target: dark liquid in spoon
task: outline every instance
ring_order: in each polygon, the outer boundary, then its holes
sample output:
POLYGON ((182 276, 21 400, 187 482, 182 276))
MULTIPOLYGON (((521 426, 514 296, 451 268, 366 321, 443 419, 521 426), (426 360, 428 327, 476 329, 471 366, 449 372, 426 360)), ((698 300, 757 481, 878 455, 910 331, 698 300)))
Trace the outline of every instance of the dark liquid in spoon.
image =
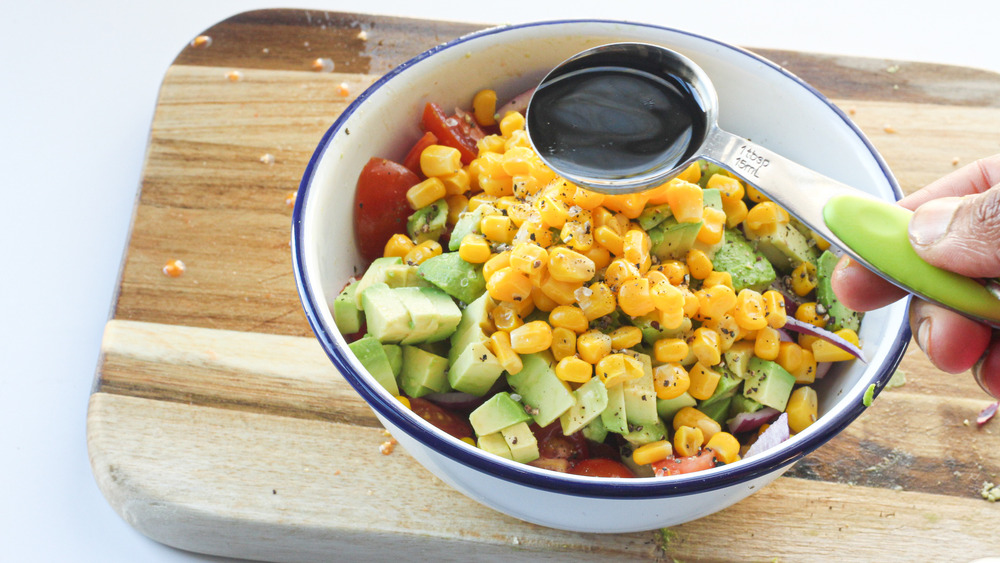
POLYGON ((696 95, 684 81, 672 76, 665 78, 627 67, 606 66, 583 69, 565 74, 542 86, 535 92, 527 118, 532 141, 537 151, 560 173, 604 180, 622 179, 642 175, 654 169, 672 168, 693 155, 703 142, 706 132, 705 111, 696 95))

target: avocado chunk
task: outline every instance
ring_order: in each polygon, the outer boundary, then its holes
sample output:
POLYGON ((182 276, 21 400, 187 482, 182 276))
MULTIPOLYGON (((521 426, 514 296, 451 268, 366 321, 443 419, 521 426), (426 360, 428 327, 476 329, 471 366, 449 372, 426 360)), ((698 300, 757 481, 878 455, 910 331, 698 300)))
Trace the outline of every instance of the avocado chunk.
POLYGON ((698 402, 689 393, 685 392, 677 397, 670 399, 656 399, 658 417, 664 420, 672 420, 676 413, 685 407, 694 407, 698 402))
POLYGON ((701 401, 697 408, 702 411, 708 413, 705 409, 719 410, 715 403, 724 403, 725 407, 721 411, 720 416, 724 416, 728 411, 729 401, 737 392, 743 380, 735 375, 724 366, 717 366, 721 376, 714 392, 710 397, 701 401))
POLYGON ((454 333, 462 318, 462 312, 449 295, 437 288, 433 287, 422 287, 418 289, 429 301, 434 308, 437 319, 438 326, 437 331, 429 336, 426 341, 429 342, 437 342, 447 339, 454 333))
POLYGON ((587 439, 599 443, 603 443, 607 437, 608 431, 604 424, 601 416, 597 416, 592 421, 582 428, 583 436, 587 439))
POLYGON ((755 400, 766 406, 774 408, 780 411, 784 411, 796 379, 776 362, 755 357, 749 362, 743 394, 747 397, 755 400))
POLYGON ((663 204, 646 207, 638 217, 637 221, 643 230, 648 232, 668 218, 673 216, 669 204, 665 203, 663 204))
POLYGON ((335 299, 333 305, 333 311, 336 325, 342 334, 352 334, 360 331, 363 317, 362 312, 357 306, 356 293, 358 282, 353 280, 335 299))
POLYGON ((748 288, 758 292, 764 292, 776 278, 776 274, 772 265, 764 255, 756 251, 743 235, 737 229, 726 229, 723 238, 724 243, 716 253, 713 259, 713 268, 717 271, 728 272, 732 279, 734 292, 738 292, 748 288))
POLYGON ((532 421, 532 417, 525 411, 524 406, 512 398, 507 391, 496 393, 469 414, 469 421, 477 435, 493 434, 520 422, 532 421))
POLYGON ((486 435, 479 435, 476 446, 485 451, 509 460, 513 459, 509 446, 503 436, 498 432, 486 435))
POLYGON ((673 217, 668 217, 649 233, 651 240, 651 253, 661 260, 683 260, 688 252, 694 245, 698 233, 703 225, 703 221, 680 223, 673 217))
POLYGON ((448 373, 448 381, 453 389, 478 396, 483 396, 493 385, 503 372, 503 367, 489 349, 481 341, 467 345, 451 364, 448 373))
POLYGON ((424 279, 453 297, 464 303, 470 303, 483 294, 486 288, 486 283, 482 274, 482 267, 465 261, 460 257, 458 252, 449 252, 427 259, 418 266, 419 275, 424 279))
POLYGON ((485 343, 488 339, 484 329, 490 326, 490 314, 496 303, 485 293, 468 305, 461 313, 460 321, 450 337, 449 359, 453 364, 456 359, 471 343, 485 343))
POLYGON ((523 404, 539 426, 544 427, 552 423, 575 404, 575 397, 568 384, 557 377, 553 369, 554 361, 550 353, 546 352, 521 355, 523 369, 516 374, 507 374, 507 380, 514 391, 522 397, 523 404))
POLYGON ((540 454, 537 441, 529 426, 526 422, 519 422, 500 431, 500 432, 508 447, 513 460, 520 463, 528 463, 539 458, 540 454))
POLYGON ((832 331, 837 331, 847 327, 855 332, 859 331, 862 314, 851 310, 844 306, 837 298, 832 289, 831 278, 833 271, 839 259, 835 254, 827 250, 820 255, 817 265, 817 283, 816 292, 817 302, 825 307, 830 318, 826 328, 832 331))
POLYGON ((410 332, 401 340, 401 344, 411 344, 425 342, 438 331, 438 319, 436 309, 425 295, 421 292, 420 288, 412 287, 400 287, 392 290, 406 309, 410 316, 410 332))
POLYGON ((573 391, 575 398, 575 403, 559 417, 563 434, 568 436, 584 428, 596 419, 600 419, 600 415, 608 405, 608 396, 607 389, 601 380, 597 377, 593 377, 573 391))
POLYGON ((707 416, 722 425, 728 418, 728 414, 733 397, 726 397, 715 400, 711 402, 706 402, 696 408, 703 413, 707 416))
POLYGON ((448 368, 448 363, 447 359, 414 346, 402 346, 403 360, 399 383, 405 393, 411 397, 420 397, 429 393, 450 391, 447 374, 448 368))
POLYGON ((746 379, 748 366, 750 361, 754 356, 754 346, 753 342, 742 340, 734 343, 727 351, 722 354, 725 367, 733 374, 741 379, 746 379))
POLYGON ((359 281, 355 290, 356 305, 359 309, 363 309, 362 297, 367 288, 376 284, 384 284, 391 288, 414 286, 425 286, 430 285, 419 276, 415 266, 403 264, 400 257, 382 257, 373 261, 359 281))
POLYGON ((658 340, 665 338, 681 338, 692 329, 692 323, 690 317, 684 316, 679 327, 668 329, 659 324, 658 314, 652 313, 643 316, 635 317, 632 324, 640 329, 643 336, 643 342, 651 346, 658 340))
POLYGON ((391 394, 398 395, 399 391, 389 360, 380 342, 375 338, 369 335, 365 336, 349 344, 349 347, 359 361, 376 381, 391 394))
POLYGON ((778 271, 786 273, 791 271, 802 263, 807 261, 816 264, 818 257, 818 251, 802 233, 789 223, 778 224, 774 233, 762 236, 756 234, 752 231, 748 231, 747 237, 778 271))
POLYGON ((443 197, 442 198, 416 211, 410 215, 407 221, 407 231, 411 239, 417 244, 429 240, 437 241, 445 230, 448 212, 448 206, 443 197))
POLYGON ((601 419, 607 431, 620 434, 624 434, 628 432, 628 422, 626 418, 626 413, 624 397, 623 383, 607 388, 608 401, 608 405, 601 414, 601 419))
POLYGON ((365 289, 362 295, 362 301, 366 319, 368 333, 384 343, 397 343, 410 334, 410 315, 406 308, 393 290, 383 283, 376 283, 365 289))
POLYGON ((449 250, 454 252, 458 250, 462 240, 467 234, 481 234, 480 224, 482 219, 487 216, 503 214, 502 212, 492 205, 487 203, 483 203, 470 212, 464 212, 460 214, 452 230, 449 242, 449 250))
POLYGON ((636 426, 629 432, 622 435, 628 443, 634 447, 640 446, 652 442, 666 439, 667 435, 667 430, 663 421, 658 418, 652 422, 641 426, 636 426))
POLYGON ((382 344, 383 349, 387 357, 394 377, 398 378, 401 372, 402 366, 402 350, 401 346, 394 344, 382 344))
POLYGON ((655 423, 658 419, 656 407, 656 395, 653 378, 651 359, 648 355, 636 353, 632 356, 639 360, 643 367, 643 375, 638 378, 622 382, 626 419, 630 427, 637 426, 645 426, 655 423))
POLYGON ((749 413, 756 412, 764 407, 761 403, 742 394, 735 394, 732 399, 728 415, 731 418, 738 414, 749 413))

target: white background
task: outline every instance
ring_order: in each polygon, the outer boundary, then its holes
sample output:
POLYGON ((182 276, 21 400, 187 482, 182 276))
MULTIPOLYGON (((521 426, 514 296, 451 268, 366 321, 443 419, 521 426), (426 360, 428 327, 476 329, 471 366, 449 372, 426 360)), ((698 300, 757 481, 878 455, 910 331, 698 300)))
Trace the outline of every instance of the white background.
POLYGON ((369 13, 484 23, 507 23, 571 17, 595 17, 644 21, 684 29, 739 45, 957 64, 1000 70, 1000 1, 949 1, 932 10, 926 2, 854 0, 660 1, 417 1, 321 2, 175 0, 152 2, 4 0, 0 26, 0 230, 3 252, 0 256, 0 378, 0 559, 15 561, 188 561, 206 558, 159 545, 134 531, 110 508, 97 489, 89 467, 85 436, 86 406, 95 371, 101 334, 110 310, 140 177, 144 152, 161 78, 178 52, 200 32, 226 17, 254 8, 287 7, 369 13))

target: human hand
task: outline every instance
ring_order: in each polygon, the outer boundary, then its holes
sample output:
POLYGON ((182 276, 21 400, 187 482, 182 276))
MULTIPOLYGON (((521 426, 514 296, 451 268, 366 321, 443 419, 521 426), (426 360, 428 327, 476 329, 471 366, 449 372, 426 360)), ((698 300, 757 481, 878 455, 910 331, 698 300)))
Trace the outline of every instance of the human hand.
MULTIPOLYGON (((931 264, 969 277, 988 278, 1000 276, 1000 154, 970 164, 936 181, 899 201, 899 205, 915 211, 909 227, 910 241, 918 255, 931 264)), ((978 383, 990 395, 1000 398, 1000 331, 943 308, 915 298, 911 303, 909 320, 916 342, 936 367, 950 373, 959 373, 971 368, 978 383)), ((845 256, 839 263, 831 278, 832 287, 839 300, 848 308, 859 311, 876 309, 902 298, 906 293, 845 256)))

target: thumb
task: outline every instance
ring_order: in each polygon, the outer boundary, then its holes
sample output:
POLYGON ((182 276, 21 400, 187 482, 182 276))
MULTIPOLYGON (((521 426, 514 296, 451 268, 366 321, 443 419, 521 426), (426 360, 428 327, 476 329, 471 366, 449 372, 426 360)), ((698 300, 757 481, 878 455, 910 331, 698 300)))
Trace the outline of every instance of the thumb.
POLYGON ((984 192, 960 197, 945 197, 928 201, 916 209, 909 225, 909 238, 917 254, 932 265, 970 277, 1000 277, 1000 184, 984 192))

